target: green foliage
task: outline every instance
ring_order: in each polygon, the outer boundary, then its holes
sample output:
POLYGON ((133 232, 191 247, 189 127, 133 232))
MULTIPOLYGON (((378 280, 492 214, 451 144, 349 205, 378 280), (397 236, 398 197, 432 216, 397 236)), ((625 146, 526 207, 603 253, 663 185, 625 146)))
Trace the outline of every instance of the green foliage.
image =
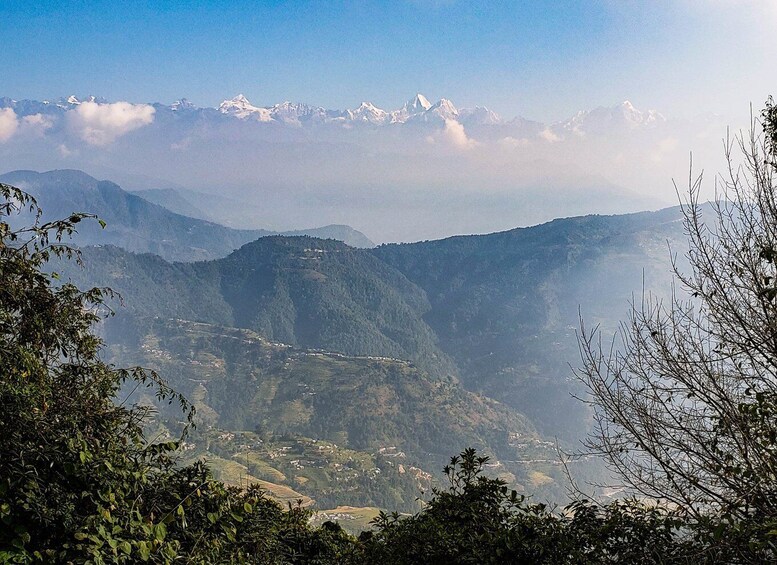
POLYGON ((425 509, 411 517, 383 513, 374 521, 375 531, 362 533, 359 539, 367 562, 386 564, 422 563, 435 564, 493 563, 538 564, 620 563, 665 564, 765 563, 774 561, 769 541, 774 535, 773 526, 756 521, 738 522, 710 518, 702 523, 688 521, 670 509, 633 500, 623 500, 601 505, 588 500, 577 500, 557 513, 541 504, 530 504, 500 480, 483 476, 483 465, 489 460, 468 448, 453 460, 445 470, 449 483, 448 490, 436 490, 425 509))
POLYGON ((445 471, 449 481, 448 490, 436 490, 427 507, 417 515, 407 518, 382 513, 375 521, 377 532, 362 534, 361 539, 371 560, 378 563, 549 563, 652 563, 669 561, 682 545, 676 538, 678 524, 669 514, 634 503, 616 503, 603 508, 585 500, 568 506, 563 514, 555 514, 542 504, 530 504, 502 481, 484 476, 483 465, 489 460, 469 448, 453 459, 445 471))

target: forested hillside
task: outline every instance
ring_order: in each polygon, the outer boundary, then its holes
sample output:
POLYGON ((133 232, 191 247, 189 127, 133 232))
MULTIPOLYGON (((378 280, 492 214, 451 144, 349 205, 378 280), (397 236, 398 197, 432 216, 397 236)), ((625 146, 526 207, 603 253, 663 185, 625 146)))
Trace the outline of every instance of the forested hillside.
MULTIPOLYGON (((435 474, 459 445, 470 445, 493 455, 496 463, 506 461, 494 469, 512 478, 515 484, 527 487, 542 469, 548 471, 548 464, 519 464, 515 461, 546 460, 553 457, 553 449, 542 442, 529 421, 511 409, 488 398, 469 393, 452 380, 435 379, 407 362, 379 357, 357 357, 327 352, 298 349, 266 340, 252 331, 178 320, 135 319, 132 327, 106 337, 111 343, 109 360, 118 364, 136 363, 155 367, 174 388, 192 400, 197 410, 200 429, 246 430, 273 437, 305 437, 329 441, 339 446, 380 456, 389 461, 435 474)), ((347 491, 333 501, 339 504, 365 503, 386 507, 384 498, 357 496, 358 500, 349 500, 347 491)), ((394 506, 400 509, 412 508, 420 491, 406 488, 402 497, 394 499, 394 506)), ((328 486, 337 485, 340 473, 331 473, 320 481, 328 486)), ((558 482, 547 491, 557 498, 561 486, 558 482)), ((304 484, 296 488, 316 498, 316 490, 308 490, 304 484)), ((556 468, 550 473, 561 479, 561 470, 556 468)), ((539 496, 543 490, 532 488, 539 496)))
POLYGON ((569 365, 575 366, 579 357, 576 333, 580 328, 580 313, 589 324, 600 324, 605 331, 614 331, 633 297, 639 297, 643 288, 653 292, 667 292, 671 283, 670 246, 682 257, 685 248, 680 209, 674 209, 619 216, 589 216, 556 220, 542 225, 481 236, 462 236, 422 243, 383 245, 372 251, 379 259, 394 267, 424 290, 432 308, 423 316, 438 338, 440 348, 454 359, 466 387, 506 402, 529 416, 546 434, 571 436, 584 432, 584 406, 569 395, 576 387, 569 365))
POLYGON ((169 263, 153 255, 138 255, 109 246, 84 249, 85 270, 68 269, 68 275, 80 283, 114 287, 125 297, 121 314, 178 318, 250 329, 269 339, 293 345, 359 355, 377 355, 413 361, 434 376, 453 375, 468 388, 504 402, 528 415, 544 434, 572 439, 585 432, 586 408, 569 395, 577 389, 570 368, 578 358, 576 332, 579 328, 579 313, 606 330, 614 330, 632 298, 645 288, 661 293, 670 286, 670 243, 677 252, 683 249, 678 209, 658 212, 621 216, 593 216, 558 220, 543 225, 482 236, 465 236, 418 244, 385 245, 373 250, 356 250, 337 242, 306 238, 263 237, 224 258, 206 263, 169 263))
POLYGON ((435 335, 421 317, 430 308, 424 292, 398 272, 364 250, 355 249, 337 241, 311 238, 270 236, 250 243, 223 259, 196 263, 168 263, 154 255, 138 255, 113 247, 88 248, 84 250, 84 270, 69 268, 66 275, 81 283, 109 286, 121 293, 125 306, 119 312, 132 315, 172 317, 251 329, 269 339, 293 345, 359 355, 376 355, 414 361, 434 375, 445 376, 455 374, 452 362, 437 348, 435 335))

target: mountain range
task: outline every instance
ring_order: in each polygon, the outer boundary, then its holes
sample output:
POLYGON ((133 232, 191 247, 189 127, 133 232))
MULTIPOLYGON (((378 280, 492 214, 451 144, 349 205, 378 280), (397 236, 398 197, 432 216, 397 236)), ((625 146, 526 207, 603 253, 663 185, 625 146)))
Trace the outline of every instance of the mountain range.
MULTIPOLYGON (((629 298, 643 286, 664 292, 671 284, 667 243, 682 249, 681 212, 676 208, 628 215, 567 218, 532 227, 479 236, 461 236, 426 242, 382 245, 373 249, 358 249, 339 242, 311 237, 265 236, 245 244, 224 234, 254 235, 175 215, 158 206, 142 209, 144 231, 116 215, 124 208, 106 200, 96 186, 67 183, 84 177, 73 171, 47 173, 49 192, 65 196, 53 213, 76 208, 101 211, 114 206, 110 220, 118 224, 118 233, 134 233, 136 237, 120 237, 96 230, 83 242, 90 243, 103 238, 100 247, 84 249, 85 268, 69 273, 78 283, 114 287, 124 296, 124 312, 135 317, 175 318, 249 329, 277 342, 352 355, 375 355, 412 361, 432 376, 458 378, 467 388, 499 400, 529 416, 542 432, 573 438, 586 418, 584 407, 568 395, 574 388, 569 365, 576 361, 579 307, 588 320, 612 332, 625 312, 629 298), (169 259, 198 258, 188 247, 173 253, 173 241, 191 243, 193 226, 208 226, 212 260, 173 264, 169 259), (137 243, 141 232, 155 245, 137 243), (157 250, 157 255, 134 253, 157 250), (167 250, 167 260, 158 255, 167 250)), ((140 197, 123 194, 121 202, 146 203, 140 197)), ((0 178, 10 181, 30 177, 27 172, 0 178)), ((107 182, 106 187, 114 192, 121 189, 107 182)))
MULTIPOLYGON (((151 365, 198 404, 205 430, 193 449, 228 469, 240 464, 232 440, 222 443, 219 436, 260 431, 299 442, 327 441, 358 452, 371 470, 385 450, 405 452, 408 464, 429 473, 460 447, 476 445, 494 457, 494 469, 513 484, 556 500, 563 498, 564 476, 553 442, 572 447, 586 431, 590 416, 573 375, 581 313, 588 326, 597 326, 610 336, 626 313, 629 300, 644 288, 666 295, 672 284, 669 246, 677 253, 683 250, 682 214, 677 208, 628 215, 575 217, 491 234, 359 249, 336 240, 304 236, 266 235, 244 244, 225 238, 228 228, 175 214, 107 182, 100 183, 77 171, 56 171, 44 174, 21 172, 2 177, 3 182, 26 181, 44 200, 49 193, 60 195, 55 214, 76 204, 84 211, 109 211, 120 229, 111 236, 115 243, 82 247, 83 268, 53 262, 60 279, 86 286, 110 286, 123 297, 102 329, 111 359, 118 363, 151 365), (209 237, 221 239, 210 260, 169 261, 155 253, 138 253, 137 239, 117 237, 124 231, 131 233, 132 209, 143 211, 139 232, 151 239, 164 235, 168 243, 153 248, 170 252, 170 242, 192 240, 191 227, 211 226, 209 237)), ((336 488, 341 475, 331 470, 305 488, 305 480, 283 483, 313 500, 317 495, 334 504, 348 503, 348 491, 336 488)), ((409 510, 414 484, 393 473, 394 502, 409 510)), ((375 506, 393 487, 384 481, 370 487, 359 501, 375 506)), ((581 462, 574 472, 601 478, 595 463, 581 462)), ((160 190, 153 195, 183 206, 178 194, 160 190)), ((275 469, 256 449, 250 455, 275 469)))
MULTIPOLYGON (((180 193, 172 189, 161 191, 150 190, 132 194, 110 181, 100 181, 78 170, 56 170, 42 173, 31 171, 14 171, 0 175, 0 181, 23 189, 34 196, 44 211, 44 220, 66 217, 74 211, 94 213, 107 223, 104 230, 97 225, 86 223, 79 231, 75 241, 81 245, 100 244, 113 244, 133 251, 154 253, 173 261, 188 261, 221 257, 244 244, 261 237, 279 233, 271 230, 239 230, 226 227, 207 220, 183 215, 187 212, 198 214, 198 209, 180 193)), ((347 226, 331 226, 286 232, 286 235, 308 235, 342 240, 356 247, 370 247, 375 246, 366 236, 347 226)), ((219 198, 211 195, 210 200, 219 198)))
POLYGON ((336 241, 302 237, 265 237, 245 245, 221 260, 191 263, 169 263, 153 255, 139 255, 111 246, 84 249, 85 270, 69 273, 78 283, 112 287, 120 292, 131 316, 175 318, 249 329, 269 339, 297 346, 355 355, 371 355, 410 360, 432 375, 459 379, 466 388, 501 401, 529 417, 539 430, 552 436, 577 437, 585 429, 586 409, 569 394, 578 390, 569 367, 576 364, 580 308, 586 320, 611 333, 627 311, 628 300, 645 285, 659 293, 668 293, 671 279, 667 241, 682 249, 682 228, 677 208, 659 212, 610 217, 594 216, 554 221, 545 225, 482 236, 467 236, 416 244, 384 245, 371 250, 354 249, 336 241))
MULTIPOLYGON (((351 225, 377 242, 431 240, 459 233, 484 233, 545 222, 555 217, 591 213, 610 214, 663 207, 675 200, 671 177, 687 176, 689 150, 708 168, 719 168, 720 136, 725 124, 712 115, 689 120, 671 118, 628 102, 582 111, 558 122, 546 123, 521 117, 506 119, 487 107, 461 108, 449 99, 431 100, 419 93, 397 108, 382 108, 367 101, 345 110, 287 101, 270 105, 258 104, 241 95, 213 107, 199 107, 182 99, 172 104, 127 102, 73 97, 48 101, 0 99, 0 162, 31 170, 82 169, 99 178, 110 178, 128 191, 175 190, 195 208, 175 208, 184 214, 239 229, 280 232, 317 225, 351 225), (197 194, 218 195, 204 203, 197 194)), ((146 192, 145 198, 174 207, 168 195, 146 192)))
MULTIPOLYGON (((216 108, 196 106, 184 98, 167 105, 159 103, 150 104, 157 115, 186 116, 202 119, 213 119, 219 116, 230 117, 245 121, 292 126, 309 126, 326 124, 383 126, 405 124, 438 124, 456 120, 466 126, 509 126, 544 129, 559 135, 565 134, 606 133, 610 127, 623 128, 656 127, 667 121, 657 110, 638 110, 628 100, 611 107, 599 107, 592 110, 582 110, 570 118, 546 125, 519 117, 506 119, 484 106, 458 109, 450 99, 442 98, 433 104, 422 93, 418 93, 399 108, 392 110, 382 109, 367 101, 352 109, 338 110, 302 103, 286 101, 268 106, 253 105, 243 93, 222 101, 216 108)), ((61 116, 83 104, 105 105, 110 103, 106 98, 91 96, 81 99, 73 95, 53 101, 16 100, 6 97, 0 98, 0 108, 10 108, 20 117, 36 116, 47 117, 61 116)))

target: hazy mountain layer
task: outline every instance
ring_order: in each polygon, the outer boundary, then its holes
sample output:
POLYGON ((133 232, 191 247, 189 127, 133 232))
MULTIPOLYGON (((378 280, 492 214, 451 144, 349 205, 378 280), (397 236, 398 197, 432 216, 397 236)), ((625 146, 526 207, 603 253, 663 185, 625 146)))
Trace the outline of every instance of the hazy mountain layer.
POLYGON ((336 110, 302 103, 254 104, 239 96, 215 108, 196 107, 188 102, 141 104, 77 98, 49 101, 0 99, 0 109, 14 134, 0 145, 0 162, 27 169, 78 168, 115 180, 131 190, 184 187, 197 192, 219 194, 211 206, 187 199, 209 219, 233 228, 282 230, 324 224, 347 224, 366 231, 376 242, 414 241, 461 233, 483 233, 585 213, 617 213, 661 207, 676 200, 671 178, 687 175, 689 150, 708 171, 722 168, 720 142, 727 123, 715 115, 686 121, 663 117, 660 112, 636 108, 628 102, 584 111, 552 125, 521 118, 504 120, 486 108, 462 109, 446 99, 429 100, 418 94, 401 107, 381 109, 367 102, 349 110, 336 110), (221 198, 239 205, 221 206, 221 198))
POLYGON ((425 290, 432 309, 423 316, 439 339, 440 347, 456 361, 466 386, 506 402, 530 416, 545 433, 569 435, 583 433, 584 406, 569 394, 577 388, 570 367, 578 364, 577 334, 581 313, 589 328, 598 325, 610 333, 627 313, 629 300, 644 289, 666 293, 671 282, 669 242, 674 242, 674 249, 682 255, 684 248, 679 208, 657 212, 617 216, 590 216, 557 220, 546 224, 482 236, 462 236, 437 241, 377 247, 373 254, 396 268, 425 290))
MULTIPOLYGON (((242 222, 249 224, 253 222, 246 218, 256 211, 255 207, 244 202, 223 196, 182 189, 151 189, 132 192, 149 201, 164 207, 176 213, 233 227, 242 222)), ((329 225, 316 228, 276 232, 268 231, 267 234, 292 236, 303 235, 325 239, 334 239, 345 243, 353 247, 364 248, 370 248, 376 245, 362 233, 346 225, 329 225)))
MULTIPOLYGON (((106 229, 101 229, 96 223, 84 222, 75 241, 81 245, 100 244, 114 244, 133 251, 154 253, 170 260, 189 261, 222 257, 245 243, 276 232, 265 230, 235 230, 215 223, 181 215, 123 190, 117 185, 108 181, 100 181, 80 171, 74 170, 59 170, 43 173, 28 171, 16 171, 0 175, 0 181, 22 188, 35 196, 45 213, 44 220, 66 217, 75 211, 95 214, 106 222, 106 229)), ((343 237, 354 244, 371 246, 371 242, 362 234, 345 226, 328 226, 323 228, 295 231, 294 235, 311 234, 323 237, 343 237)))

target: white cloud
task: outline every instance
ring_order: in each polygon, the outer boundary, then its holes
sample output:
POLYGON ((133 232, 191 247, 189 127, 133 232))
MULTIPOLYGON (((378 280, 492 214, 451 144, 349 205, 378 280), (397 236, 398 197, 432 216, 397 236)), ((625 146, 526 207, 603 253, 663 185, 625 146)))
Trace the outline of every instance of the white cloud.
POLYGON ((133 104, 126 102, 99 104, 95 102, 84 102, 66 114, 71 128, 82 139, 92 145, 106 145, 112 143, 116 139, 130 132, 153 122, 155 109, 151 106, 144 104, 133 104))
POLYGON ((677 148, 679 144, 679 139, 672 137, 668 137, 660 141, 651 155, 651 160, 656 163, 661 162, 664 158, 666 156, 673 153, 677 148))
POLYGON ((16 114, 12 108, 0 109, 0 143, 7 141, 15 134, 18 128, 19 122, 16 114))
POLYGON ((526 147, 530 145, 530 141, 525 138, 516 138, 511 136, 507 136, 499 140, 499 144, 504 147, 513 148, 519 148, 526 147))
POLYGON ((556 134, 549 128, 546 128, 538 134, 540 138, 548 142, 553 143, 557 142, 562 140, 562 138, 556 134))
POLYGON ((39 113, 23 117, 21 121, 20 120, 21 131, 40 137, 49 129, 54 126, 54 120, 51 116, 47 116, 39 113))
POLYGON ((441 142, 460 149, 469 149, 477 145, 476 141, 468 137, 462 124, 455 120, 446 119, 444 129, 431 136, 427 137, 427 141, 431 143, 441 142))
POLYGON ((58 145, 57 149, 59 153, 62 157, 68 157, 74 153, 73 151, 68 148, 65 144, 62 144, 58 145))

